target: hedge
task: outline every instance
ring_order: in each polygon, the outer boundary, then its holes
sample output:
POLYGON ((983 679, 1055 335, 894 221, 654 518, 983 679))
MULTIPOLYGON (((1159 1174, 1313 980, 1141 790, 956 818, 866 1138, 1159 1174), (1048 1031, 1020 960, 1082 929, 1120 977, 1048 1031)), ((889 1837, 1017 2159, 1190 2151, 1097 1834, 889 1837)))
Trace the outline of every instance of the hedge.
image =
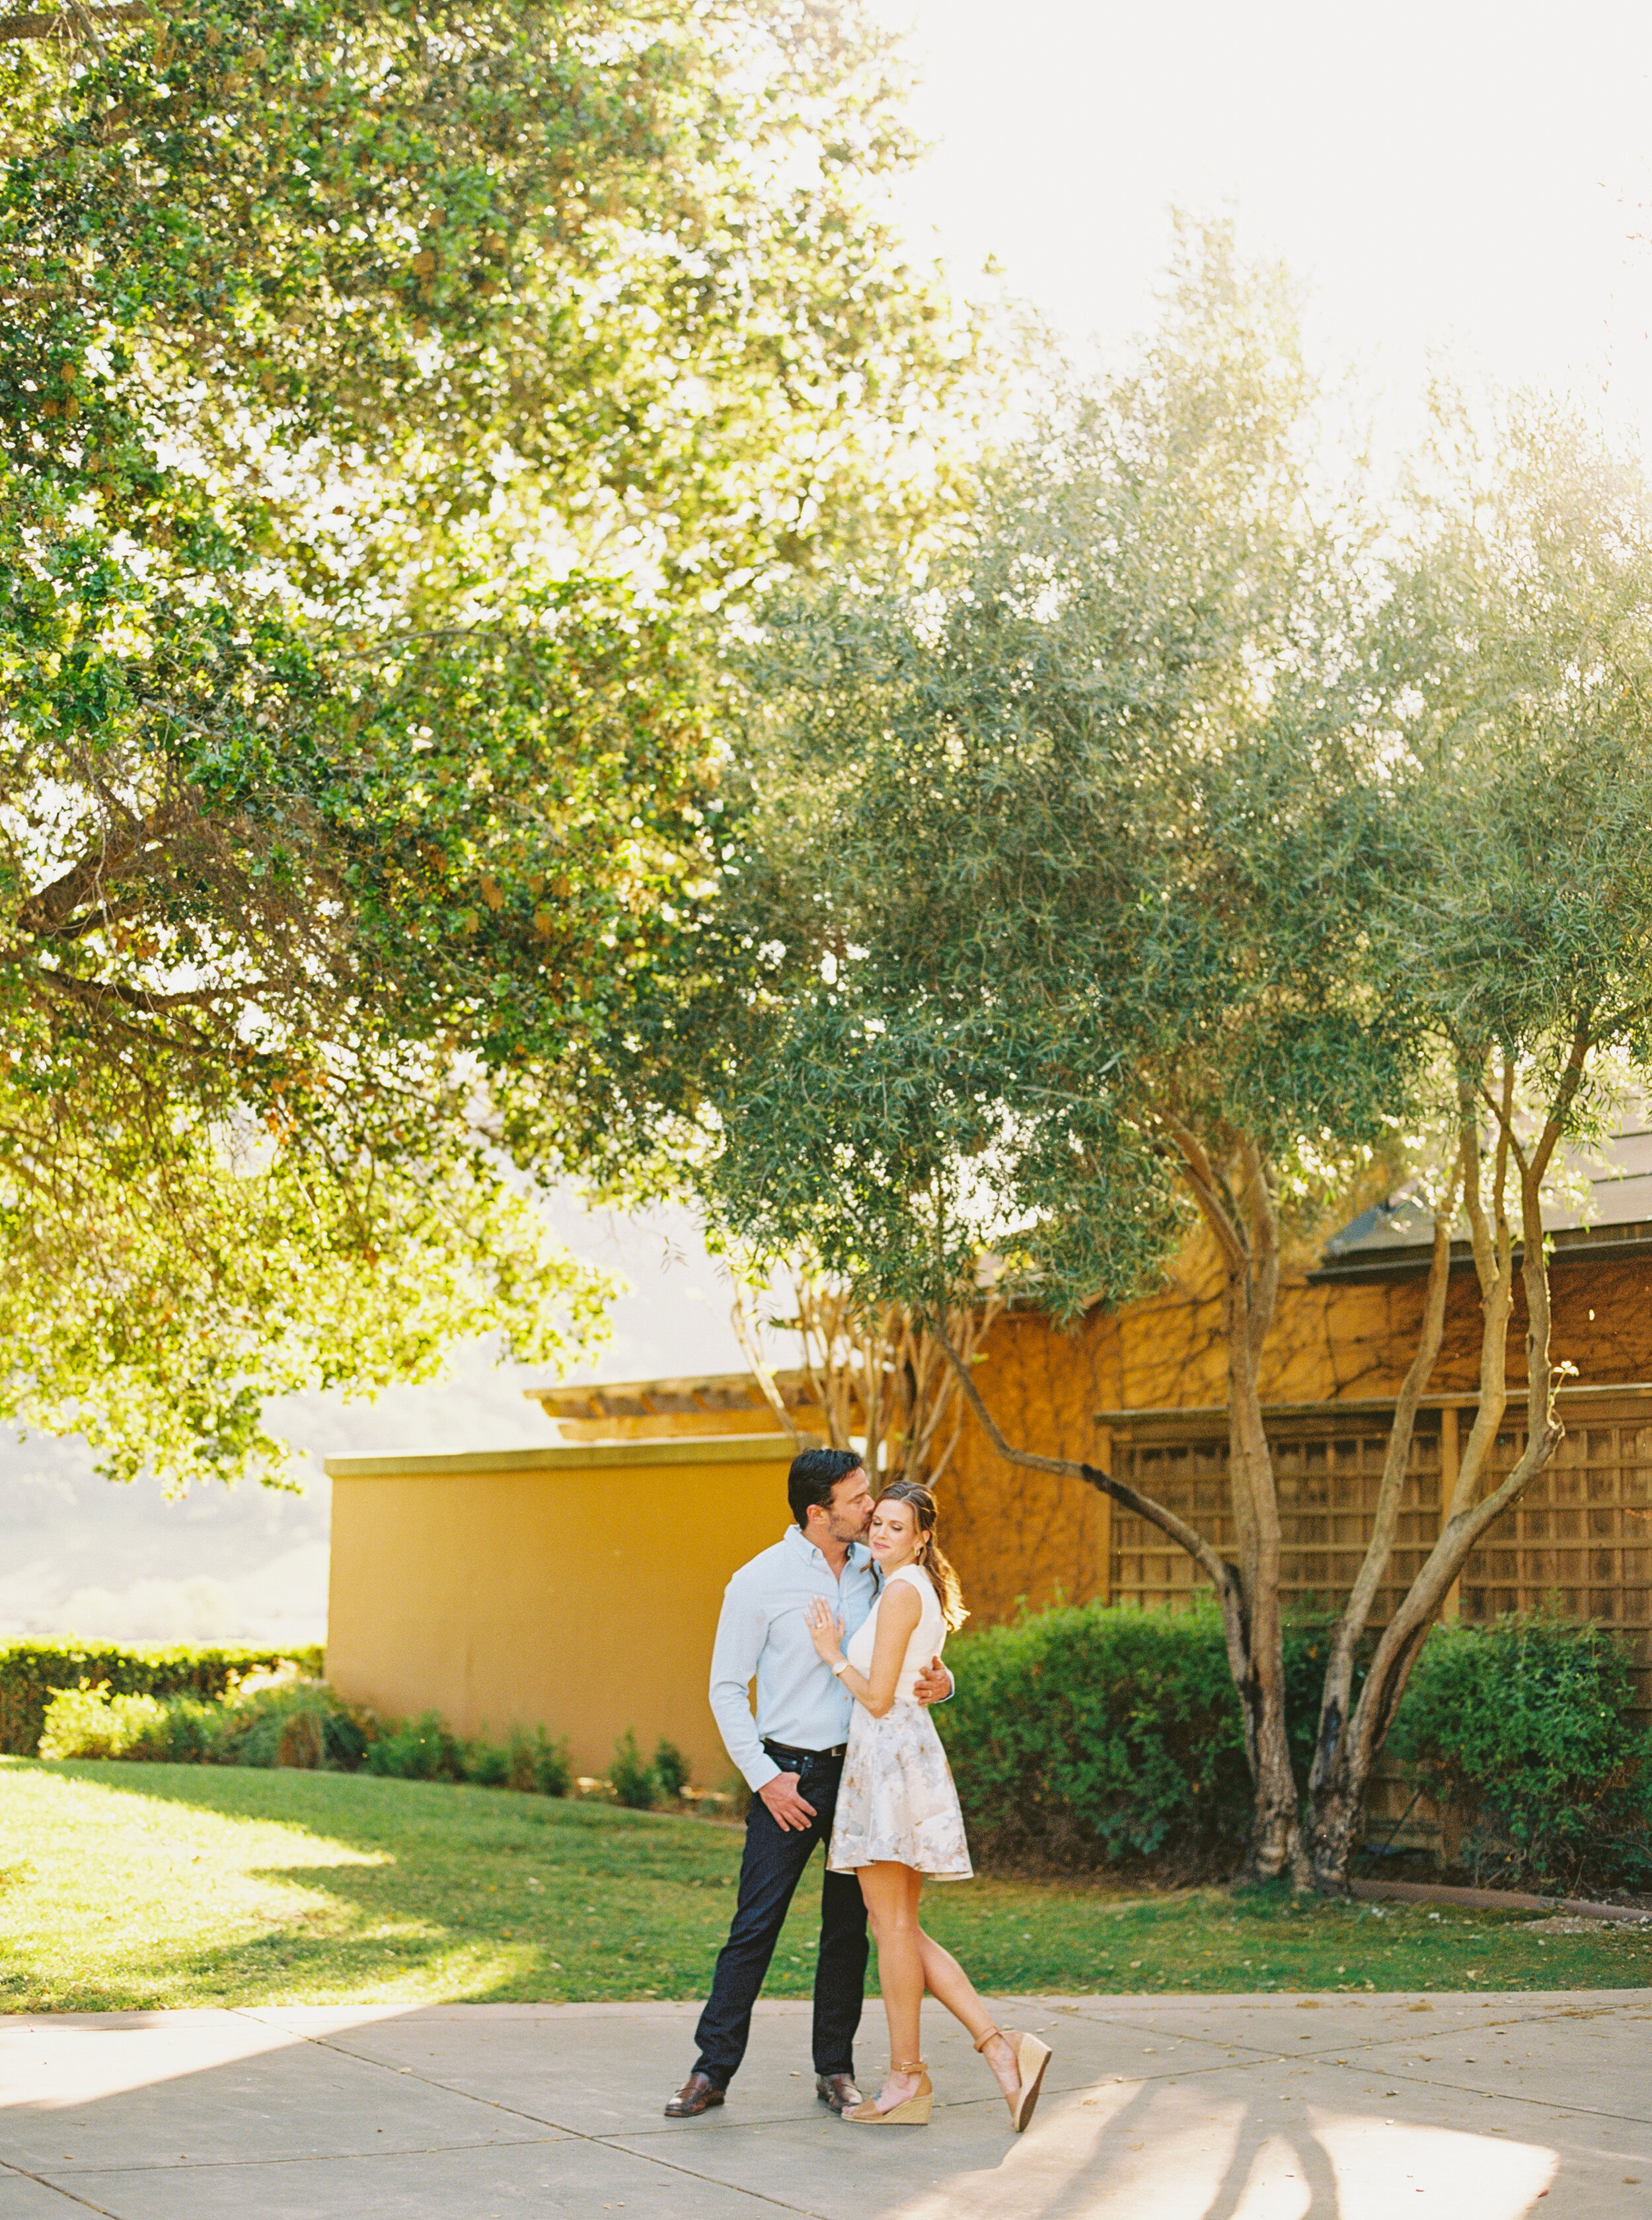
MULTIPOLYGON (((932 1713, 948 1750, 974 1849, 982 1862, 1066 1870, 1150 1866, 1159 1879, 1230 1871, 1238 1860, 1250 1821, 1251 1788, 1218 1611, 1204 1601, 1185 1612, 1094 1606, 1031 1613, 1013 1625, 966 1631, 949 1649, 957 1693, 932 1713)), ((1395 1720, 1388 1749, 1444 1814, 1450 1855, 1480 1878, 1632 1888, 1652 1885, 1652 1739, 1628 1718, 1633 1662, 1622 1639, 1592 1625, 1525 1613, 1485 1625, 1437 1626, 1430 1637, 1395 1720)), ((1293 1761, 1301 1786, 1312 1754, 1330 1618, 1306 1611, 1287 1621, 1285 1650, 1293 1761)))
POLYGON ((1594 1625, 1541 1614, 1512 1614, 1486 1625, 1437 1625, 1418 1662, 1390 1734, 1389 1749, 1414 1787, 1428 1795, 1442 1815, 1450 1859, 1478 1882, 1555 1885, 1574 1894, 1598 1886, 1644 1889, 1652 1885, 1652 1738, 1626 1717, 1633 1695, 1632 1659, 1625 1642, 1594 1625))
POLYGON ((53 1691, 78 1687, 81 1682, 106 1683, 112 1695, 188 1696, 210 1700, 221 1697, 232 1681, 252 1672, 292 1664, 309 1675, 321 1677, 323 1651, 318 1644, 279 1649, 252 1646, 137 1645, 22 1639, 0 1642, 0 1752, 30 1757, 37 1753, 48 1697, 53 1691))
MULTIPOLYGON (((1219 1614, 1213 1603, 1178 1612, 1094 1605, 1030 1613, 1013 1624, 965 1632, 948 1651, 958 1684, 953 1700, 932 1712, 945 1743, 975 1849, 988 1862, 1060 1868, 1152 1864, 1159 1874, 1221 1871, 1237 1862, 1250 1821, 1251 1788, 1219 1614)), ((1303 1776, 1312 1754, 1330 1618, 1310 1611, 1288 1621, 1284 1642, 1294 1760, 1303 1776)))

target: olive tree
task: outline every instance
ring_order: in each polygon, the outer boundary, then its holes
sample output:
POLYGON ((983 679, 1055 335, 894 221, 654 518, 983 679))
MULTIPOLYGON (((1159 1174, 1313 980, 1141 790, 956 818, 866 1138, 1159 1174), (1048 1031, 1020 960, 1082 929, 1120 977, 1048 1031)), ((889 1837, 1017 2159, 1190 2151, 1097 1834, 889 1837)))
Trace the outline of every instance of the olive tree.
POLYGON ((966 565, 920 593, 819 600, 770 631, 746 900, 768 933, 769 979, 726 1064, 719 1207, 771 1250, 804 1241, 870 1288, 900 1289, 936 1320, 994 1250, 1009 1285, 1059 1317, 1150 1285, 1190 1220, 1202 1225, 1225 1264, 1234 1562, 1186 1520, 1080 1457, 1041 1457, 1006 1439, 962 1361, 959 1384, 1001 1454, 1015 1464, 1082 1476, 1186 1549, 1220 1600, 1257 1793, 1248 1870, 1344 1887, 1369 1775, 1420 1645, 1471 1550, 1553 1457, 1560 1441, 1542 1207, 1563 1139, 1610 1121, 1615 1087, 1647 1050, 1652 749, 1646 724, 1652 510, 1640 477, 1555 409, 1511 410, 1493 450, 1436 453, 1397 552, 1314 501, 1291 441, 1300 389, 1277 301, 1234 284, 1219 239, 1194 264, 1145 367, 1001 477, 966 565), (1289 1763, 1279 1662, 1280 1523, 1258 1384, 1286 1240, 1313 1231, 1374 1163, 1393 1174, 1394 1134, 1431 1127, 1444 1139, 1422 1177, 1437 1216, 1419 1340, 1400 1385, 1372 1533, 1331 1641, 1305 1815, 1289 1763), (1482 1300, 1480 1401, 1436 1544, 1372 1649, 1367 1623, 1390 1561, 1416 1415, 1438 1354, 1459 1210, 1482 1300), (1526 1316, 1524 1438, 1499 1470, 1518 1275, 1526 1316), (778 733, 789 783, 763 783, 778 733))
POLYGON ((1336 1631, 1328 1663, 1304 1830, 1304 1861, 1318 1886, 1344 1886, 1368 1777, 1420 1647, 1471 1551, 1552 1460, 1561 1443, 1543 1197, 1565 1138, 1605 1132, 1646 1063, 1652 1000, 1652 495, 1639 471, 1563 406, 1524 401, 1479 433, 1461 408, 1444 415, 1406 552, 1397 562, 1370 647, 1394 811, 1414 868, 1383 889, 1373 915, 1374 957, 1434 1056, 1442 1122, 1456 1135, 1436 1198, 1433 1247, 1422 1334, 1396 1407, 1371 1540, 1336 1631), (1384 1628, 1356 1695, 1354 1657, 1390 1556, 1416 1412, 1438 1352, 1459 1198, 1482 1305, 1478 1403, 1435 1544, 1384 1628), (1512 1395, 1508 1351, 1517 1276, 1524 1295, 1524 1421, 1506 1471, 1494 1466, 1512 1395))
POLYGON ((1241 271, 1224 230, 1189 234, 1164 323, 1133 371, 1071 406, 998 474, 964 554, 918 590, 836 593, 774 621, 755 668, 754 820, 760 828, 743 895, 773 967, 727 1064, 718 1207, 771 1251, 802 1242, 860 1284, 943 1313, 994 1250, 1011 1286, 1059 1319, 1150 1284, 1194 1221, 1203 1226, 1223 1263, 1235 1562, 1175 1513, 1080 1459, 1040 1458, 1003 1441, 962 1363, 961 1385, 1006 1456, 1022 1465, 1082 1475, 1188 1549, 1219 1598, 1256 1792, 1250 1870, 1277 1874, 1294 1855, 1298 1799, 1287 1744, 1280 1606, 1281 1520, 1259 1388, 1286 1241, 1370 1155, 1409 1083, 1412 1042, 1370 981, 1368 910, 1385 885, 1393 823, 1373 795, 1374 735, 1357 714, 1371 526, 1318 480, 1315 402, 1283 279, 1241 271))

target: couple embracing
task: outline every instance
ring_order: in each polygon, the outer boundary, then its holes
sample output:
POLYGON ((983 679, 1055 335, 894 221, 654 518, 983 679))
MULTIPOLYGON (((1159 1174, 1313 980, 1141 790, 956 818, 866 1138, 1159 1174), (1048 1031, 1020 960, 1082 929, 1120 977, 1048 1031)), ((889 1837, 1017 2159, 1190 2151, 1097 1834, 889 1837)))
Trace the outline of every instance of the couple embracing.
POLYGON ((969 1880, 972 1873, 957 1792, 927 1706, 951 1695, 952 1681, 939 1660, 945 1637, 964 1617, 956 1576, 938 1544, 934 1495, 916 1482, 895 1482, 874 1501, 867 1474, 855 1452, 815 1449, 793 1460, 787 1488, 793 1522, 781 1541, 738 1571, 726 1589, 712 1662, 711 1704, 728 1751, 753 1791, 734 1919, 695 2033, 700 2054, 687 2083, 664 2108, 669 2117, 693 2117, 720 2105, 748 2044, 751 2013, 798 1882, 817 1844, 827 1845, 813 2015, 817 2095, 852 2124, 927 2124, 932 2091, 920 2045, 920 2011, 926 1991, 963 2023, 999 2084, 1017 2133, 1030 2123, 1050 2051, 1032 2035, 1001 2032, 957 1960, 924 1931, 918 1916, 925 1880, 969 1880), (862 2010, 870 1921, 878 1944, 880 1984, 888 2025, 891 2068, 878 2095, 864 2102, 855 2085, 852 2047, 862 2010), (756 1677, 756 1719, 747 1693, 756 1677))

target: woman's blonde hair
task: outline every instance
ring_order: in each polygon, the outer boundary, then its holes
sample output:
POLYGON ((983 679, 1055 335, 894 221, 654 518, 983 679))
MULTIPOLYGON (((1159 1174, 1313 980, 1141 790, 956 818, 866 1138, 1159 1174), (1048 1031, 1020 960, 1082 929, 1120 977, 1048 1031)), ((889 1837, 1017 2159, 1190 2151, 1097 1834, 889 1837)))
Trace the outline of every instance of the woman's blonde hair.
POLYGON ((915 1561, 928 1573, 937 1590, 946 1627, 954 1631, 969 1615, 963 1603, 960 1586, 956 1572, 940 1548, 936 1533, 938 1506, 934 1493, 920 1482, 902 1480, 891 1483, 877 1498, 879 1505, 892 1501, 904 1502, 913 1508, 920 1535, 915 1561))

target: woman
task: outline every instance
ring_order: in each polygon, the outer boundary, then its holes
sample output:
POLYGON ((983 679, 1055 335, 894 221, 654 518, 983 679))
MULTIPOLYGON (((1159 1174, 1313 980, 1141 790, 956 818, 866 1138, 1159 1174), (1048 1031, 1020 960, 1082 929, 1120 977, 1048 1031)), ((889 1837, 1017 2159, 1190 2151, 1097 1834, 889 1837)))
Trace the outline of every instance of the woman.
POLYGON ((875 1508, 868 1539, 882 1581, 877 1602, 845 1653, 839 1622, 823 1600, 809 1605, 809 1624, 818 1652, 856 1699, 828 1856, 832 1870, 857 1872, 878 1949, 880 1983, 889 2027, 891 2068, 880 2095, 841 2116, 857 2124, 927 2124, 933 2091, 920 2052, 920 2011, 926 1987, 965 2026, 997 2079, 1018 2134, 1030 2123, 1050 2051, 1030 2034, 1001 2033, 957 1961, 920 1928, 917 1911, 925 1877, 961 1880, 972 1875, 958 1799, 935 1726, 913 1693, 916 1679, 964 1617, 957 1576, 936 1542, 936 1498, 920 1484, 900 1481, 884 1490, 875 1508))

